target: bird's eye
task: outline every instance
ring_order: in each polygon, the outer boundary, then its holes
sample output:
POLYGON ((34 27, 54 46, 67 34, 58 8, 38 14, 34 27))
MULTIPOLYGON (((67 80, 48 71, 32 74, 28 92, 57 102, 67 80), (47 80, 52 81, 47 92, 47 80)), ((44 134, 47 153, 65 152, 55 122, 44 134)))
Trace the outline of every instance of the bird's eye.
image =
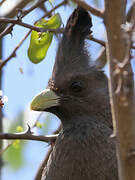
POLYGON ((70 87, 70 89, 74 92, 81 92, 83 90, 83 86, 82 82, 78 81, 74 81, 74 83, 73 81, 70 87))

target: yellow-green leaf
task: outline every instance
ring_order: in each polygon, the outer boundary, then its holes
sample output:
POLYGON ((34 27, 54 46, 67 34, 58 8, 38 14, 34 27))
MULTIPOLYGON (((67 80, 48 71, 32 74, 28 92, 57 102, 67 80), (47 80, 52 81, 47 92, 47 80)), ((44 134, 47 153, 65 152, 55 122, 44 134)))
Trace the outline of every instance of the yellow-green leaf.
POLYGON ((42 128, 43 125, 38 121, 36 124, 37 129, 38 128, 42 128))
POLYGON ((42 21, 42 24, 44 28, 56 29, 59 28, 62 22, 61 18, 58 12, 57 14, 53 15, 48 21, 44 20, 46 21, 42 21))
POLYGON ((37 63, 41 62, 45 57, 48 49, 51 43, 53 35, 53 33, 49 32, 45 32, 41 34, 37 33, 39 32, 33 31, 32 30, 31 39, 30 46, 28 50, 28 56, 31 61, 36 64, 37 63))
POLYGON ((18 140, 13 141, 13 144, 12 144, 15 149, 18 149, 20 146, 20 140, 16 139, 18 140))
MULTIPOLYGON (((48 49, 52 41, 53 35, 53 33, 48 31, 41 33, 36 31, 32 31, 31 36, 30 45, 28 51, 28 56, 30 60, 34 63, 38 63, 42 61, 45 57, 48 49)), ((43 19, 37 22, 35 26, 42 28, 49 29, 55 29, 60 27, 62 21, 60 16, 58 13, 54 15, 48 20, 43 19)))
POLYGON ((23 131, 23 127, 19 125, 19 126, 16 127, 16 131, 18 132, 22 132, 23 131))
POLYGON ((15 170, 19 169, 25 162, 24 156, 23 153, 24 149, 26 145, 27 144, 21 141, 19 143, 19 140, 15 140, 12 145, 12 146, 9 147, 3 155, 4 161, 8 163, 8 166, 9 164, 11 168, 15 170))

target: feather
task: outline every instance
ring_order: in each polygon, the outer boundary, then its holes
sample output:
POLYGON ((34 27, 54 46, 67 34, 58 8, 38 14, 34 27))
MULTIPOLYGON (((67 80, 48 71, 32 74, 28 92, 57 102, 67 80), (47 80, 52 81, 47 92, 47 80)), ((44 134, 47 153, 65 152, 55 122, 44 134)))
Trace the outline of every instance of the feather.
POLYGON ((92 27, 91 18, 87 11, 79 7, 71 15, 68 21, 61 41, 59 45, 52 76, 49 81, 48 85, 48 89, 42 92, 35 97, 32 102, 31 107, 33 110, 48 111, 58 116, 62 123, 62 128, 49 159, 47 165, 43 171, 42 180, 118 180, 117 166, 115 150, 115 142, 109 137, 112 133, 111 113, 109 99, 107 79, 104 73, 100 71, 94 66, 90 64, 90 60, 86 50, 85 49, 85 37, 91 32, 90 28, 92 27))

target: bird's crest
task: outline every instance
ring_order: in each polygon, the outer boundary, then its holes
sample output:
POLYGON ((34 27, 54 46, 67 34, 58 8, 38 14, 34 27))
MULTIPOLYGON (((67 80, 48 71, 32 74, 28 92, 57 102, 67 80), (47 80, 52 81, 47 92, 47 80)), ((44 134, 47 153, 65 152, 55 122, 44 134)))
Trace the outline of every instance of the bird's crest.
POLYGON ((69 72, 72 70, 72 74, 75 70, 79 71, 85 68, 85 69, 89 67, 89 59, 88 54, 84 46, 84 41, 87 35, 89 35, 91 32, 90 28, 92 27, 92 23, 91 18, 88 12, 80 7, 76 8, 69 18, 63 34, 63 36, 59 45, 57 54, 56 58, 53 72, 53 76, 55 76, 60 73, 61 75, 60 71, 63 71, 64 73, 69 72))
POLYGON ((79 7, 72 13, 72 14, 69 19, 67 23, 63 37, 63 41, 65 41, 65 40, 71 43, 72 42, 75 46, 75 44, 79 46, 80 45, 82 44, 86 36, 90 34, 91 32, 90 28, 92 27, 91 17, 90 16, 87 11, 86 11, 83 9, 79 7))

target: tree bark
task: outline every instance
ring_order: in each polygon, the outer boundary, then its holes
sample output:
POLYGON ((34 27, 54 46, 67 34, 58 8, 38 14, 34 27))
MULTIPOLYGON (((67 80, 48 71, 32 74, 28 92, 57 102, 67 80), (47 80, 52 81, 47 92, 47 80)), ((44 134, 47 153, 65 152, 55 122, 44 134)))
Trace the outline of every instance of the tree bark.
MULTIPOLYGON (((3 114, 1 108, 0 109, 0 133, 4 132, 3 131, 3 122, 2 124, 3 114)), ((3 164, 1 155, 0 158, 0 180, 1 178, 1 172, 3 164)), ((2 57, 2 39, 0 39, 0 60, 2 57)), ((2 88, 2 69, 0 72, 0 91, 2 88)), ((2 141, 0 141, 0 149, 2 149, 2 145, 3 145, 2 141)), ((1 29, 0 31, 1 33, 1 29)))
POLYGON ((135 110, 134 83, 132 70, 131 65, 129 60, 125 62, 125 58, 127 58, 128 52, 130 57, 130 54, 127 49, 129 45, 125 37, 125 33, 122 28, 122 24, 125 24, 126 17, 126 13, 125 11, 127 3, 126 0, 105 0, 105 15, 104 19, 106 27, 107 33, 107 39, 108 41, 106 45, 107 47, 107 57, 109 61, 110 75, 109 85, 110 95, 111 106, 112 110, 113 121, 114 127, 116 124, 116 144, 118 164, 119 172, 119 176, 120 180, 135 180, 135 157, 134 159, 135 151, 135 110))

